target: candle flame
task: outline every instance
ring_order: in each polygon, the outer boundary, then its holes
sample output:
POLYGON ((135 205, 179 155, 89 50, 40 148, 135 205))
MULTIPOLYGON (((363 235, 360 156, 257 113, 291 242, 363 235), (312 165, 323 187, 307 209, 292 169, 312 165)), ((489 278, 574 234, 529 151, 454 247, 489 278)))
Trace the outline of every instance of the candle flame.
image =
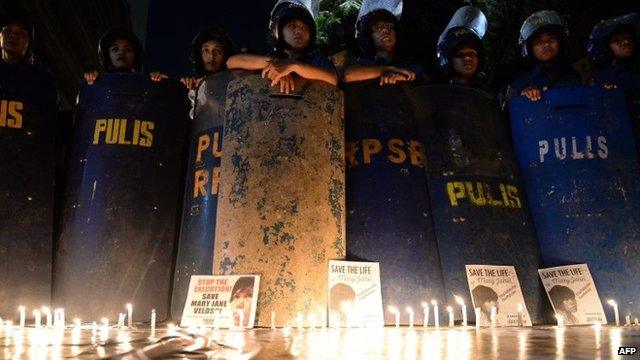
POLYGON ((21 306, 18 307, 19 312, 23 312, 25 311, 25 307, 21 305, 21 306))
POLYGON ((410 307, 406 307, 406 309, 405 309, 407 313, 412 314, 414 313, 412 308, 410 307))
POLYGON ((613 300, 611 299, 607 301, 608 304, 612 306, 617 306, 617 303, 613 300))
POLYGON ((33 313, 34 316, 38 316, 40 315, 40 311, 38 310, 34 310, 33 313))
POLYGON ((388 306, 388 310, 392 313, 397 314, 399 312, 397 308, 393 306, 388 306))
POLYGON ((428 308, 429 306, 430 305, 426 302, 422 302, 421 305, 423 308, 428 308))
POLYGON ((434 306, 437 306, 437 302, 434 298, 434 300, 431 300, 431 304, 434 306))
POLYGON ((448 311, 446 312, 451 312, 449 313, 453 312, 453 308, 451 306, 447 306, 446 310, 448 311))
POLYGON ((127 304, 126 305, 127 310, 131 311, 132 309, 132 304, 129 303, 127 304))
POLYGON ((464 300, 460 297, 456 295, 454 295, 455 301, 460 305, 465 305, 464 300))

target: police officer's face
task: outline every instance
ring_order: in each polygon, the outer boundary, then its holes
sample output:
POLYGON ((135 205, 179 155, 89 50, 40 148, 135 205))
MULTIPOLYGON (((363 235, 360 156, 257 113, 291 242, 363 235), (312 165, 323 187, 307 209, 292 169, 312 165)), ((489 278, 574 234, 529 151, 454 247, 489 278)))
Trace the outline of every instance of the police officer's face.
POLYGON ((478 52, 476 48, 472 46, 466 45, 460 48, 453 56, 452 62, 453 64, 454 70, 458 73, 460 77, 465 78, 472 77, 476 72, 478 68, 478 52))
POLYGON ((532 48, 534 56, 537 60, 544 63, 553 60, 559 54, 560 48, 560 43, 558 38, 556 35, 546 32, 544 32, 537 35, 534 39, 532 44, 532 48))
POLYGON ((614 35, 610 40, 609 45, 613 56, 617 59, 626 59, 630 58, 633 54, 634 50, 634 43, 632 38, 629 34, 623 33, 614 35))
POLYGON ((115 69, 120 70, 132 70, 135 65, 135 54, 132 46, 128 40, 121 39, 114 40, 109 49, 109 54, 112 65, 115 69))
POLYGON ((374 46, 377 50, 388 51, 392 51, 395 49, 396 41, 396 37, 395 26, 393 23, 384 21, 376 21, 371 28, 371 34, 374 46))
POLYGON ((210 73, 215 73, 220 69, 225 57, 224 48, 221 43, 215 40, 211 40, 204 43, 201 47, 201 55, 204 69, 210 73))
MULTIPOLYGON (((7 56, 17 60, 22 58, 26 53, 29 46, 29 35, 27 29, 22 24, 16 23, 12 23, 2 28, 0 35, 0 48, 2 49, 3 57, 7 56)), ((9 58, 4 60, 10 60, 9 58)))
POLYGON ((302 51, 306 49, 309 43, 310 39, 310 29, 302 20, 295 19, 288 22, 283 28, 283 33, 284 41, 294 50, 302 51))

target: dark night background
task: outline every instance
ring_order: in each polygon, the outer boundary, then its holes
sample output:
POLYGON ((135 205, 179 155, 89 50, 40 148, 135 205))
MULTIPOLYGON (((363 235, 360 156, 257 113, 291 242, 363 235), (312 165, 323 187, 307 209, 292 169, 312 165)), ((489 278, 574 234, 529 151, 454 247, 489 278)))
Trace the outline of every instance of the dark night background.
MULTIPOLYGON (((78 90, 82 72, 97 68, 97 42, 101 35, 112 26, 131 25, 145 45, 145 67, 147 71, 160 70, 175 78, 191 74, 188 59, 191 39, 202 26, 213 24, 226 28, 237 47, 262 52, 269 50, 267 28, 269 12, 276 0, 215 1, 189 0, 0 0, 0 15, 17 14, 31 20, 36 26, 35 46, 39 63, 51 71, 61 91, 63 108, 71 108, 78 90)), ((490 26, 485 44, 487 58, 485 69, 494 88, 505 84, 521 70, 521 61, 517 53, 517 36, 522 21, 534 11, 547 8, 558 11, 566 20, 571 30, 573 47, 572 60, 578 69, 586 69, 584 58, 584 43, 592 27, 601 19, 640 10, 640 3, 636 0, 548 0, 538 1, 488 0, 467 1, 455 0, 405 0, 402 20, 404 52, 430 68, 435 57, 435 40, 457 7, 467 4, 478 6, 488 15, 490 26)), ((325 30, 325 41, 321 48, 330 53, 352 46, 354 14, 332 14, 344 0, 323 0, 320 7, 323 12, 321 28, 325 30)))

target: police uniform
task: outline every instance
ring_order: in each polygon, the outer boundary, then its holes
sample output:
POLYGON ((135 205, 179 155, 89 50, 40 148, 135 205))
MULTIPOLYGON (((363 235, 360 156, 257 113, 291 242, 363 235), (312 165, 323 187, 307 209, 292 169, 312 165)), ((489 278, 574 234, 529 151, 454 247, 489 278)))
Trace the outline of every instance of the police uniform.
POLYGON ((556 87, 562 87, 580 85, 581 83, 580 75, 574 69, 567 65, 558 65, 546 66, 536 63, 531 70, 521 75, 514 80, 509 87, 509 99, 520 94, 525 88, 550 89, 556 87))
POLYGON ((547 10, 543 10, 535 13, 528 17, 523 24, 520 31, 519 44, 522 56, 526 58, 531 58, 535 63, 532 69, 516 78, 509 86, 506 92, 505 100, 508 101, 514 97, 518 97, 525 88, 536 88, 543 90, 559 87, 572 86, 581 84, 581 80, 579 74, 566 63, 564 62, 562 53, 566 51, 568 36, 568 30, 561 17, 555 11, 547 10), (531 43, 537 35, 545 31, 556 33, 561 44, 560 52, 551 64, 545 64, 535 61, 533 54, 531 54, 531 43))
POLYGON ((400 27, 399 19, 402 13, 403 4, 402 0, 365 0, 362 4, 356 22, 356 29, 355 33, 356 41, 359 47, 360 55, 355 58, 353 65, 374 66, 392 66, 410 70, 416 75, 414 82, 426 82, 426 77, 422 66, 414 63, 397 55, 390 59, 383 57, 377 55, 375 47, 371 38, 371 28, 376 21, 384 21, 394 24, 396 33, 396 45, 399 39, 400 27))
POLYGON ((592 76, 591 84, 598 86, 610 85, 614 85, 626 92, 640 92, 640 72, 639 72, 633 68, 633 64, 618 64, 611 63, 608 66, 594 70, 592 76))
POLYGON ((587 53, 590 59, 595 66, 590 84, 598 86, 611 85, 615 85, 624 91, 633 92, 640 92, 640 73, 634 65, 640 55, 639 45, 637 34, 640 27, 640 15, 635 13, 625 15, 600 21, 593 29, 587 43, 587 53), (612 36, 617 33, 625 33, 631 36, 634 47, 634 52, 630 59, 613 61, 609 43, 612 36))

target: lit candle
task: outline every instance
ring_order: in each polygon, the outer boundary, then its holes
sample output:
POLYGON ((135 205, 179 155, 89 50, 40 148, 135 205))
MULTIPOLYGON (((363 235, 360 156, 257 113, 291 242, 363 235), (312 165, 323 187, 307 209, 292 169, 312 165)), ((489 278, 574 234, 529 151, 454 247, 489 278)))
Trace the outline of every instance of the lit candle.
POLYGON ((612 306, 614 310, 615 320, 616 326, 620 326, 620 322, 619 315, 618 307, 617 303, 613 300, 608 300, 607 303, 611 306, 612 306))
POLYGON ((132 316, 133 310, 132 304, 128 303, 130 304, 126 304, 127 312, 127 327, 130 329, 134 328, 133 327, 133 320, 132 316))
POLYGON ((301 313, 299 312, 298 311, 296 318, 296 322, 298 330, 298 331, 302 331, 303 329, 303 317, 301 313))
POLYGON ((117 327, 120 328, 124 328, 125 315, 124 313, 120 313, 118 314, 118 318, 117 327))
POLYGON ((399 326, 400 318, 400 314, 398 310, 398 309, 393 306, 389 306, 388 308, 391 313, 394 314, 395 320, 395 327, 398 328, 399 326))
POLYGON ((320 311, 320 327, 324 329, 326 327, 327 315, 325 308, 321 308, 320 311))
POLYGON ((408 313, 409 317, 409 327, 412 328, 413 328, 414 324, 414 312, 412 308, 410 307, 406 307, 406 312, 408 313))
POLYGON ((154 333, 155 333, 156 323, 156 310, 154 309, 152 309, 151 314, 151 332, 154 333))
POLYGON ((107 333, 109 329, 109 320, 107 318, 103 318, 101 319, 102 325, 101 331, 107 333))
POLYGON ((436 301, 437 300, 432 300, 431 303, 434 309, 434 324, 435 328, 439 328, 439 312, 438 305, 436 301))
POLYGON ((76 318, 73 319, 75 329, 78 329, 78 331, 81 327, 81 323, 80 319, 76 318))
POLYGON ((18 310, 19 310, 20 317, 19 326, 20 328, 24 328, 25 326, 25 307, 23 306, 19 306, 18 310))
POLYGON ((497 310, 496 306, 492 306, 491 308, 490 317, 491 323, 491 327, 496 327, 497 317, 497 310))
POLYGON ((34 319, 34 327, 36 328, 40 328, 41 326, 41 314, 39 310, 35 310, 33 311, 34 319))
POLYGON ((564 327, 563 315, 557 314, 555 315, 557 322, 557 327, 564 327))
POLYGON ((427 327, 428 326, 429 318, 429 307, 428 303, 424 302, 422 302, 423 312, 423 327, 427 327))
POLYGON ((457 303, 461 306, 462 318, 462 326, 466 327, 467 325, 468 320, 467 315, 467 310, 466 305, 461 297, 453 295, 457 303))
POLYGON ((517 306, 517 316, 518 326, 521 327, 523 326, 523 308, 522 304, 518 303, 517 306))
POLYGON ((625 318, 625 326, 631 326, 631 317, 629 313, 625 318))
POLYGON ((480 307, 476 307, 474 308, 475 316, 475 325, 476 329, 480 329, 481 323, 482 312, 480 307))
POLYGON ((276 327, 275 323, 276 315, 275 311, 271 311, 271 317, 270 326, 273 331, 274 329, 275 331, 276 327))
POLYGON ((446 309, 448 313, 449 325, 449 327, 454 327, 454 318, 453 309, 451 306, 447 306, 446 309))
POLYGON ((316 315, 313 313, 308 313, 307 315, 307 319, 308 327, 311 328, 315 328, 317 325, 316 319, 316 315))
POLYGON ((238 326, 240 329, 244 329, 244 311, 242 310, 237 310, 236 312, 238 316, 239 320, 239 322, 238 326))
POLYGON ((50 311, 49 307, 43 306, 42 308, 42 312, 45 314, 46 318, 46 325, 48 328, 52 327, 51 311, 50 311))

